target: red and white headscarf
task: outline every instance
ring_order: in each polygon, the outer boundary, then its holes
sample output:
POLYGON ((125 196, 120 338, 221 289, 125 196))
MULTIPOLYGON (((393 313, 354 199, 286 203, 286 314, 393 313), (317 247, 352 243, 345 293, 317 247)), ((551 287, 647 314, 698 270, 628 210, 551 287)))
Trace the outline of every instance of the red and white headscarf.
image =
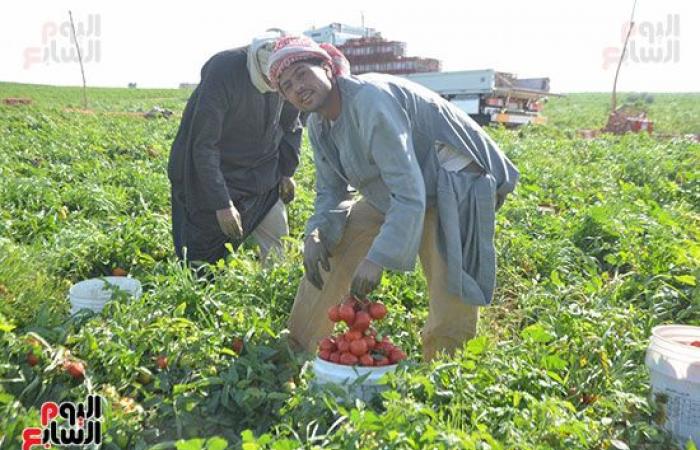
POLYGON ((297 62, 315 59, 319 59, 331 65, 333 76, 342 76, 350 74, 350 64, 343 54, 331 44, 324 43, 319 45, 308 37, 304 36, 288 36, 278 39, 268 63, 268 77, 273 87, 277 90, 280 74, 286 69, 297 62))

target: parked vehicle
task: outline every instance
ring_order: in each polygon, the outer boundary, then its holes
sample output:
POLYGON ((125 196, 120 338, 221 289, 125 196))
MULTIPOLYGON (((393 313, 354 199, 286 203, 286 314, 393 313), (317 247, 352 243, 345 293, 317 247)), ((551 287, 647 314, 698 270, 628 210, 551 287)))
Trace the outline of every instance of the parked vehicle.
POLYGON ((528 123, 544 123, 545 119, 540 113, 549 93, 549 78, 540 78, 518 79, 515 75, 490 69, 464 71, 419 73, 405 75, 405 77, 434 91, 455 104, 467 113, 481 125, 492 123, 501 123, 508 126, 516 126, 528 123))

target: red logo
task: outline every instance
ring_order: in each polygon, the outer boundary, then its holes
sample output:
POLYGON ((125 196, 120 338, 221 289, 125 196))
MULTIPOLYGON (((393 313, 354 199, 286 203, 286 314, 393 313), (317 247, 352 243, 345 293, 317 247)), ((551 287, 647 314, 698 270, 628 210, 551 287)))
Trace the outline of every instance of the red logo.
POLYGON ((80 445, 101 444, 102 398, 97 395, 89 395, 85 402, 77 405, 71 402, 64 402, 59 405, 53 402, 45 402, 41 408, 41 428, 24 428, 23 433, 23 443, 22 450, 29 450, 33 447, 43 445, 47 450, 54 445, 80 445))

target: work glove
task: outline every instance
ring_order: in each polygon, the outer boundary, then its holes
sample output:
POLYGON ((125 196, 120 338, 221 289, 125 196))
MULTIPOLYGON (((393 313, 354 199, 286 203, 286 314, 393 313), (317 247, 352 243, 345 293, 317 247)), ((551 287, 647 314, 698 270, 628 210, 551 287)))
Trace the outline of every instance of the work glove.
POLYGON ((374 290, 380 284, 383 272, 383 267, 365 258, 358 266, 355 271, 351 284, 350 292, 357 298, 366 298, 368 294, 374 290))
POLYGON ((330 271, 329 254, 318 229, 314 229, 306 239, 304 245, 304 266, 306 277, 310 283, 320 290, 323 288, 323 282, 319 267, 319 263, 326 272, 330 271))
POLYGON ((279 188, 279 193, 280 197, 284 204, 287 204, 294 200, 295 194, 295 189, 296 185, 294 181, 291 177, 282 177, 280 181, 279 188))
POLYGON ((240 214, 234 205, 232 201, 229 201, 229 207, 222 209, 216 211, 216 217, 222 232, 231 239, 240 239, 243 235, 243 231, 240 214))

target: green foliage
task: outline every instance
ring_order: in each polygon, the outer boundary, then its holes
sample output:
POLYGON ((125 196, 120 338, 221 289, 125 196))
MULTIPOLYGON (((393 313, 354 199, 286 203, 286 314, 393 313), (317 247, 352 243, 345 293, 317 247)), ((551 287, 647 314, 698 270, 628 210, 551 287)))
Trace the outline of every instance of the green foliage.
MULTIPOLYGON (((599 127, 606 121, 608 95, 576 94, 551 100, 546 109, 550 125, 510 130, 492 127, 489 132, 521 170, 521 183, 497 216, 498 286, 493 306, 483 309, 479 335, 454 356, 420 363, 420 331, 428 312, 423 274, 387 274, 378 293, 391 312, 382 326, 410 355, 409 363, 385 380, 390 389, 368 404, 350 401, 332 389, 316 387, 302 356, 291 353, 286 340, 286 322, 300 277, 303 226, 312 211, 314 174, 308 143, 304 144, 296 201, 290 206, 290 234, 285 258, 263 269, 251 245, 202 274, 183 269, 172 254, 167 156, 188 92, 179 90, 89 89, 91 113, 80 112, 80 89, 0 83, 0 97, 25 96, 35 100, 31 106, 0 106, 0 259, 0 448, 18 448, 23 427, 38 425, 41 401, 81 400, 90 392, 106 396, 105 449, 294 449, 298 448, 637 449, 675 448, 671 438, 659 427, 663 414, 651 400, 644 354, 651 328, 662 323, 700 324, 700 145, 685 138, 659 139, 645 135, 603 136, 589 141, 576 137, 576 129, 599 127), (101 314, 83 313, 69 318, 68 287, 80 279, 107 275, 120 266, 144 283, 144 295, 138 299, 114 299, 101 314), (86 362, 86 380, 71 380, 59 363, 69 354, 86 362), (157 105, 176 110, 176 118, 147 120, 137 113, 157 105), (30 368, 25 357, 30 350, 41 358, 38 365, 30 368), (245 340, 240 355, 230 347, 234 338, 245 340), (159 355, 168 357, 168 367, 160 370, 154 362, 159 355)), ((654 94, 653 103, 638 95, 663 133, 700 132, 697 95, 654 94)))

